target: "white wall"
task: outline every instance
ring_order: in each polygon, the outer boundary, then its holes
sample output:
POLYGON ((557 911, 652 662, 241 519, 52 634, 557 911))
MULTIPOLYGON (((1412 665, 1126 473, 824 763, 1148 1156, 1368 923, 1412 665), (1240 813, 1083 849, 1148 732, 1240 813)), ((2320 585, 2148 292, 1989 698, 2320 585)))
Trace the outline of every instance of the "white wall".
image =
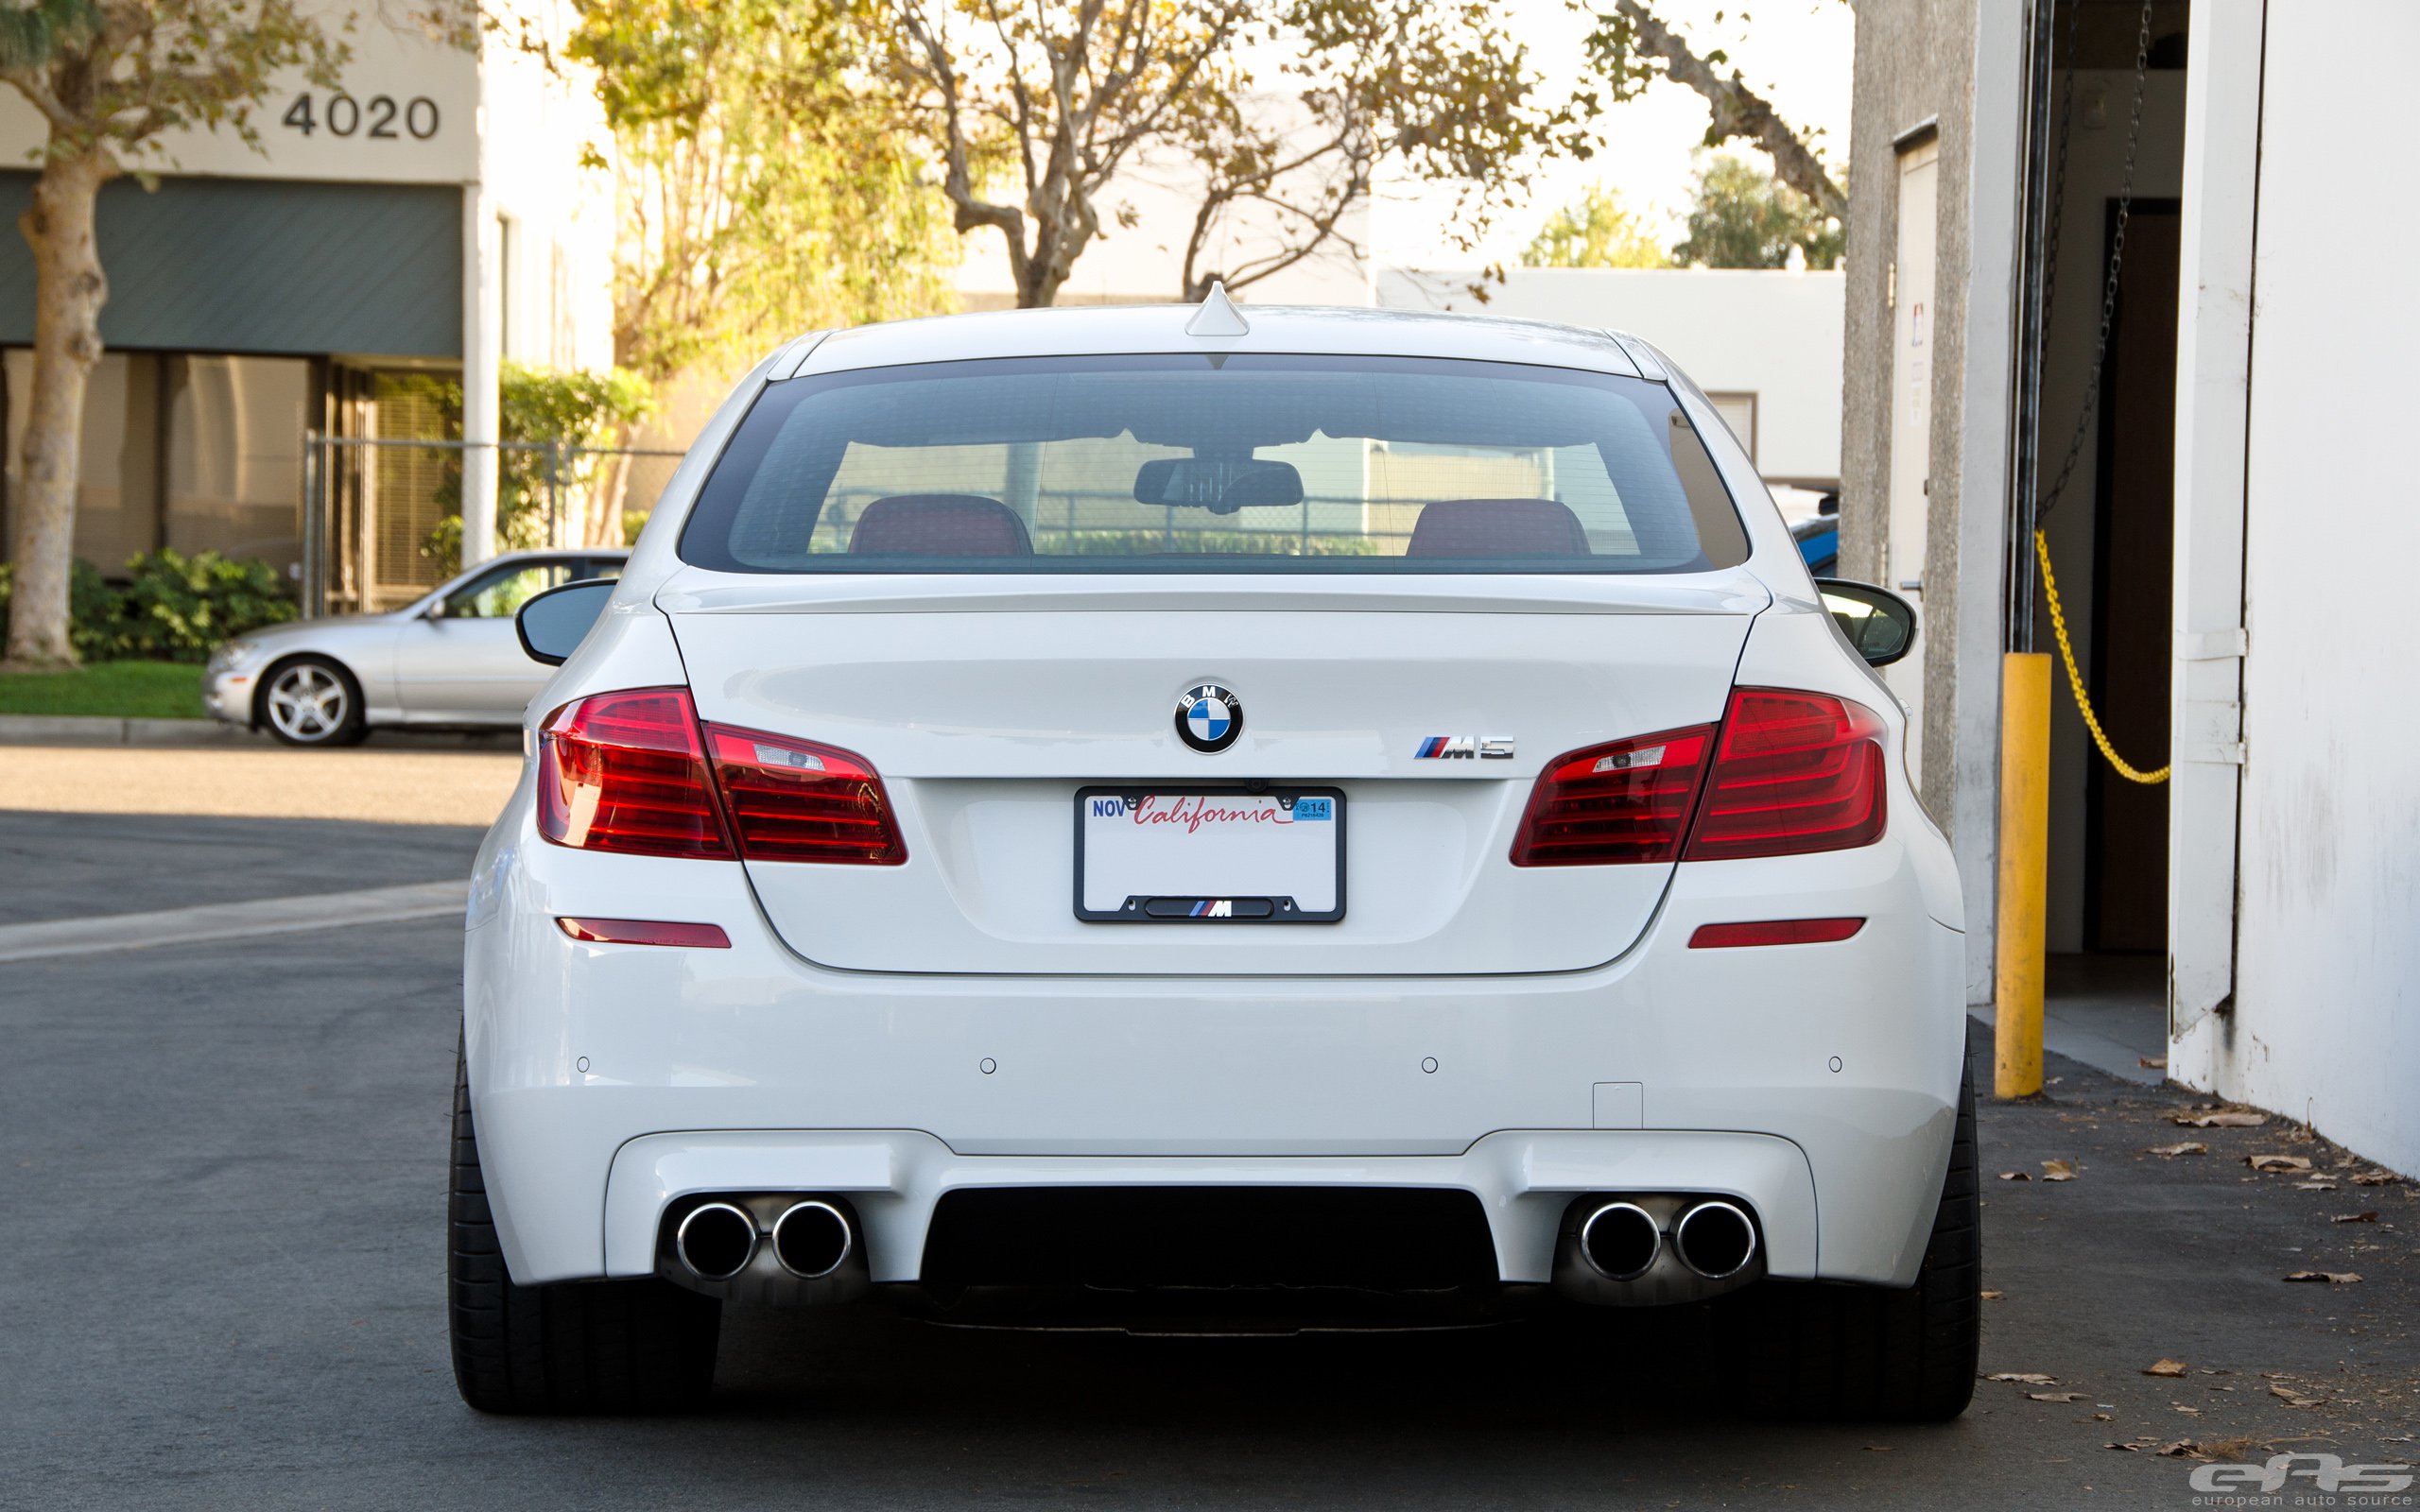
POLYGON ((1845 280, 1839 271, 1693 269, 1508 268, 1502 284, 1485 281, 1478 272, 1380 266, 1374 277, 1380 306, 1469 311, 1626 331, 1657 344, 1709 392, 1753 392, 1758 396, 1756 463, 1767 477, 1835 480, 1840 476, 1845 280), (1490 295, 1483 302, 1469 290, 1481 284, 1490 295))
POLYGON ((554 67, 518 46, 488 42, 480 61, 486 128, 477 175, 491 214, 512 221, 513 256, 499 261, 502 354, 518 361, 550 367, 602 369, 612 366, 612 262, 615 232, 614 180, 610 165, 580 166, 585 146, 610 164, 614 146, 589 70, 563 58, 564 43, 576 17, 567 0, 511 0, 516 19, 550 43, 554 67))
POLYGON ((2420 203, 2379 189, 2377 158, 2359 145, 2391 140, 2405 112, 2406 60, 2420 52, 2420 12, 2396 0, 2339 0, 2325 26, 2268 26, 2260 112, 2256 306, 2246 458, 2245 584, 2247 617, 2237 988, 2232 1012, 2200 1019, 2179 1058, 2216 1090, 2312 1122, 2321 1133, 2407 1173, 2420 1173, 2420 699, 2414 699, 2409 581, 2420 558, 2420 518, 2405 456, 2420 314, 2399 249, 2420 240, 2420 203), (2358 207, 2359 239, 2346 243, 2347 207, 2358 207))

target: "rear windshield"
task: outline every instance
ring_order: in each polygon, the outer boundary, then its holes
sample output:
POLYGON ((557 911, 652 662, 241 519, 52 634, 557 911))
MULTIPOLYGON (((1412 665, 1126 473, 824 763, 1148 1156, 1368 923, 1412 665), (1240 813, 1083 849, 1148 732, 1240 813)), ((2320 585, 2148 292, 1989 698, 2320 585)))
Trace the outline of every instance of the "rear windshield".
POLYGON ((858 370, 769 385, 718 461, 681 538, 684 561, 725 571, 785 573, 1675 573, 1737 565, 1748 555, 1744 529, 1702 442, 1667 387, 1642 380, 1541 367, 1450 360, 1236 354, 989 359, 858 370))

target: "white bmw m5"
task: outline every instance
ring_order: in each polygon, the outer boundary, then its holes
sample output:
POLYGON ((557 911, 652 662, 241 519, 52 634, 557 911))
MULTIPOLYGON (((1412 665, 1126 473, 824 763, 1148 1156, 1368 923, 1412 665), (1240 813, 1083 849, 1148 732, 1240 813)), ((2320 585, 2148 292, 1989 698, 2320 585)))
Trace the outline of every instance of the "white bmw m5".
POLYGON ((527 716, 527 771, 481 850, 472 888, 450 1212, 454 1362, 464 1399, 496 1412, 666 1407, 710 1389, 722 1301, 820 1307, 872 1297, 942 1320, 1231 1329, 1450 1321, 1641 1306, 1686 1309, 1748 1403, 1772 1412, 1945 1418, 1969 1400, 1978 1330, 1978 1196, 1957 875, 1903 764, 1904 714, 1867 665, 1905 652, 1912 612, 1876 588, 1813 582, 1748 458, 1700 391, 1653 347, 1620 335, 1490 318, 1230 305, 977 314, 801 337, 744 379, 680 468, 618 581, 557 588, 522 610, 524 645, 561 667, 527 716))

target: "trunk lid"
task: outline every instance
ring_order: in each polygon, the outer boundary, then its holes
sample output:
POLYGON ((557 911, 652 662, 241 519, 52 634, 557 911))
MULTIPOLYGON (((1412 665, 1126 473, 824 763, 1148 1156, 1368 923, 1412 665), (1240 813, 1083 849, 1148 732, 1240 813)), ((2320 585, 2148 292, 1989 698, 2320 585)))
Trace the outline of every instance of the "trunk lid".
POLYGON ((1741 571, 1677 579, 1301 584, 926 579, 928 585, 716 574, 687 569, 657 599, 671 618, 700 718, 839 746, 871 761, 897 810, 909 858, 896 868, 751 861, 748 875, 769 919, 791 950, 826 967, 873 971, 1091 975, 1368 975, 1561 971, 1602 964, 1627 950, 1651 920, 1671 871, 1668 864, 1515 868, 1506 860, 1536 776, 1548 760, 1579 747, 1718 719, 1763 588, 1741 571), (1100 924, 1076 917, 1076 806, 1080 789, 1252 782, 1336 788, 1345 799, 1344 916, 1338 923, 1100 924), (1232 747, 1204 755, 1177 736, 1178 695, 1206 681, 1234 691, 1246 715, 1232 747), (1508 737, 1511 759, 1422 758, 1437 737, 1508 737))

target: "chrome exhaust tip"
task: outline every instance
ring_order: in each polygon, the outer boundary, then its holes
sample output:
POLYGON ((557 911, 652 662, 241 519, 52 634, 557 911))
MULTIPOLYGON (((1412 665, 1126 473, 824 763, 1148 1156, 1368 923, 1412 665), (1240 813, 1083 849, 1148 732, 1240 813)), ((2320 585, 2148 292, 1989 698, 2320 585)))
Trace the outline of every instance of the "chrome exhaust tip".
POLYGON ((1652 1267, 1661 1250, 1662 1233, 1656 1219, 1640 1207, 1627 1201, 1612 1201, 1598 1206, 1583 1221, 1578 1232, 1578 1248, 1589 1266, 1610 1280, 1626 1281, 1637 1279, 1652 1267))
POLYGON ((770 1232, 774 1257, 786 1271, 802 1280, 819 1280, 835 1273, 852 1253, 855 1244, 854 1228, 845 1214, 827 1201, 809 1199, 795 1203, 777 1218, 770 1232))
POLYGON ((1682 1215, 1673 1231, 1674 1246, 1683 1263, 1701 1278, 1717 1281, 1736 1275, 1745 1268, 1755 1254, 1756 1239, 1754 1225, 1745 1211, 1727 1201, 1710 1200, 1693 1206, 1682 1215))
POLYGON ((743 1272, 755 1255, 759 1235, 755 1219, 741 1208, 727 1202, 709 1202, 692 1211, 682 1220, 675 1233, 676 1257, 692 1277, 708 1281, 727 1281, 743 1272))

